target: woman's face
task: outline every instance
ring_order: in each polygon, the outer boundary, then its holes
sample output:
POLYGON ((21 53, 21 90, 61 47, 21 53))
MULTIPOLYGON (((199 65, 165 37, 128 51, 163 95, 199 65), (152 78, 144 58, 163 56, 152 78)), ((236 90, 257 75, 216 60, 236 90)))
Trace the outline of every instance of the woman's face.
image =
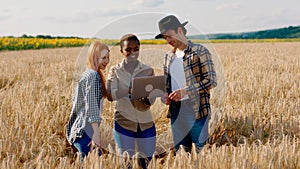
POLYGON ((103 70, 105 69, 110 60, 109 59, 109 50, 107 49, 103 49, 102 51, 101 49, 100 56, 98 57, 98 61, 99 67, 97 67, 103 70))
POLYGON ((139 51, 140 47, 137 43, 138 42, 132 41, 125 41, 124 40, 123 45, 121 52, 128 60, 137 60, 137 59, 139 55, 139 51))

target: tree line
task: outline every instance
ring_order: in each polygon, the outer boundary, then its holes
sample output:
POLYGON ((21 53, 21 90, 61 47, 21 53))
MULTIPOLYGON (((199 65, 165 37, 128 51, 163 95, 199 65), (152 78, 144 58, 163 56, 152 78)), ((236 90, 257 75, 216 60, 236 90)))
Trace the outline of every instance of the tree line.
POLYGON ((300 26, 289 26, 289 27, 274 29, 257 31, 253 32, 233 33, 223 33, 217 34, 199 35, 189 36, 189 38, 194 39, 281 39, 296 38, 300 38, 300 26))
MULTIPOLYGON (((84 38, 76 36, 59 36, 43 35, 37 35, 35 36, 23 34, 22 36, 18 37, 19 38, 32 38, 47 39, 84 39, 84 38)), ((16 38, 13 36, 6 36, 9 38, 16 38)))

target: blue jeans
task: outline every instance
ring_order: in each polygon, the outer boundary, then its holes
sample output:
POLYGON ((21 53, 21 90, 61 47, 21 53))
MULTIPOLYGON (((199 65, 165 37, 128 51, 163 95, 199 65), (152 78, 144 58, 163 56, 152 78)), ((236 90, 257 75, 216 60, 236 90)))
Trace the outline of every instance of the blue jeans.
MULTIPOLYGON (((86 156, 87 156, 91 149, 90 148, 88 145, 91 141, 90 135, 89 137, 85 132, 84 132, 81 138, 77 138, 74 142, 75 143, 73 143, 76 148, 80 154, 81 155, 80 159, 81 163, 85 157, 86 156)), ((98 155, 101 156, 101 152, 99 149, 98 155)))
POLYGON ((156 148, 156 129, 154 124, 151 128, 141 131, 140 127, 138 125, 138 129, 137 132, 132 131, 125 129, 121 126, 115 121, 114 124, 114 138, 116 143, 118 147, 121 152, 119 153, 124 153, 122 152, 127 151, 131 157, 135 154, 135 143, 137 146, 137 152, 141 153, 144 156, 139 158, 140 163, 142 168, 146 168, 146 162, 144 157, 147 157, 147 160, 151 160, 156 148))
POLYGON ((201 149, 205 144, 209 137, 208 130, 208 128, 209 118, 207 117, 195 120, 195 113, 193 112, 192 105, 189 100, 185 100, 187 101, 176 102, 172 102, 170 106, 171 116, 171 126, 173 137, 174 146, 176 151, 179 149, 180 145, 184 147, 187 152, 191 152, 192 143, 195 143, 196 149, 197 151, 201 149))

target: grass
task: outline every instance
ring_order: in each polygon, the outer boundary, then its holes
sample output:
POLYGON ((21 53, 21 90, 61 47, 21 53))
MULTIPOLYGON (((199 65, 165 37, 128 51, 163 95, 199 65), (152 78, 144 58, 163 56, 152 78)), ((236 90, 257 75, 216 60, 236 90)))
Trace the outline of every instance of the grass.
MULTIPOLYGON (((215 120, 217 124, 209 142, 198 155, 194 151, 190 154, 180 151, 175 157, 171 150, 172 142, 169 120, 165 118, 167 109, 158 99, 152 109, 157 129, 157 154, 166 153, 163 157, 153 159, 149 168, 223 168, 300 168, 300 132, 300 92, 300 53, 299 42, 292 42, 275 43, 223 43, 205 44, 219 56, 220 60, 214 57, 217 71, 222 76, 218 78, 220 87, 214 90, 212 100, 215 107, 223 107, 218 113, 222 114, 221 119, 215 120)), ((73 88, 73 80, 82 70, 85 64, 81 47, 72 48, 47 49, 19 51, 0 51, 1 65, 0 74, 0 168, 79 168, 78 156, 66 141, 64 129, 69 118, 73 88)), ((112 104, 105 100, 104 105, 103 121, 101 125, 101 137, 103 146, 109 153, 99 158, 93 153, 84 161, 84 168, 119 168, 126 162, 119 156, 115 155, 114 141, 112 134, 113 115, 112 104)), ((142 45, 141 60, 155 68, 157 74, 161 73, 161 60, 164 52, 170 48, 166 45, 142 45)), ((111 62, 109 67, 121 61, 122 57, 119 53, 119 48, 115 45, 111 50, 111 62)), ((135 169, 137 161, 131 161, 135 169)))

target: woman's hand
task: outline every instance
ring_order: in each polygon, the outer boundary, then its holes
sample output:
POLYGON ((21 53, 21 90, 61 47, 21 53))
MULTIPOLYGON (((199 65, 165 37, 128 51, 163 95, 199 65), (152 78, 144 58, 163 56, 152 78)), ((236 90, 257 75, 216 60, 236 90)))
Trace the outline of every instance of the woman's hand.
POLYGON ((151 106, 152 105, 149 99, 150 98, 144 97, 146 98, 143 97, 137 100, 139 101, 146 105, 151 106))
POLYGON ((95 147, 100 147, 100 131, 98 125, 98 123, 92 123, 93 133, 92 139, 90 143, 87 145, 92 148, 95 147))
POLYGON ((90 146, 90 149, 99 148, 100 148, 100 145, 96 143, 92 140, 91 141, 88 145, 89 148, 90 146))
POLYGON ((169 105, 170 105, 171 101, 171 100, 168 95, 168 93, 164 93, 166 94, 162 97, 161 96, 161 100, 164 104, 169 105))

